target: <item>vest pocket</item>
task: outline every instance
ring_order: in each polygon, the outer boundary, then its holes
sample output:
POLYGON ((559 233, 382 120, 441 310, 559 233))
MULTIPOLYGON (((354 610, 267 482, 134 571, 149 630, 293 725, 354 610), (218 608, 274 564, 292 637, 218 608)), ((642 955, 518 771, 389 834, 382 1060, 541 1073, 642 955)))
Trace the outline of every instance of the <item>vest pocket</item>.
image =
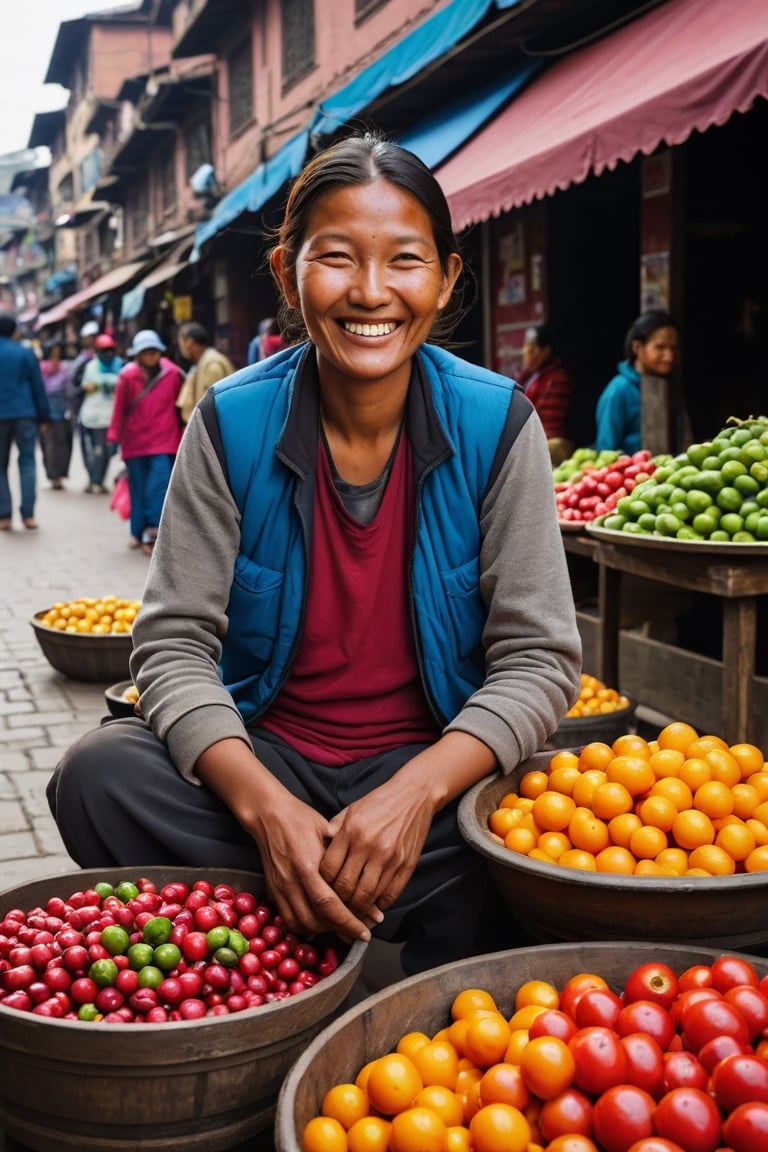
POLYGON ((230 630, 225 646, 264 663, 271 658, 277 634, 280 614, 280 604, 284 586, 284 573, 264 566, 240 554, 236 561, 228 611, 230 630))
POLYGON ((479 588, 478 560, 476 557, 459 567, 441 572, 441 579, 445 593, 445 600, 459 658, 463 661, 483 662, 481 639, 486 617, 486 613, 479 588))

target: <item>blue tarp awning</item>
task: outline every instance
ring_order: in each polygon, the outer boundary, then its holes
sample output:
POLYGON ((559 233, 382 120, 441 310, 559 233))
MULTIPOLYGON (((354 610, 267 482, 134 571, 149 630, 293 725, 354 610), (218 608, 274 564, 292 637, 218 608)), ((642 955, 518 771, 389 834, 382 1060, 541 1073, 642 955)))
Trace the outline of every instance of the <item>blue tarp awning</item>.
POLYGON ((503 10, 518 5, 522 0, 454 0, 454 2, 428 19, 337 92, 321 103, 310 125, 311 136, 331 135, 389 88, 404 83, 454 47, 465 36, 473 30, 493 7, 503 10))
POLYGON ((196 229, 194 246, 189 262, 198 261, 202 245, 246 211, 256 212, 273 196, 277 194, 285 182, 298 174, 303 166, 308 146, 308 131, 303 131, 294 137, 271 158, 257 167, 254 172, 224 197, 216 207, 211 217, 196 229))
POLYGON ((492 117, 541 67, 541 61, 529 61, 511 76, 493 82, 443 107, 439 111, 414 125, 399 141, 402 146, 415 153, 428 167, 433 168, 442 163, 492 117))

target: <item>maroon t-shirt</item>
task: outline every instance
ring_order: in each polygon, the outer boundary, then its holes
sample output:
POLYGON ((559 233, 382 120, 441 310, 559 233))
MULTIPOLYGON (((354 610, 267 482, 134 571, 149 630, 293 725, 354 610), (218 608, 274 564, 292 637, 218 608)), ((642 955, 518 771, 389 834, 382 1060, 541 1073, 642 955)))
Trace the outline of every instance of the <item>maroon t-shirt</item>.
POLYGON ((310 760, 335 767, 408 743, 435 741, 439 733, 421 688, 411 628, 407 578, 413 531, 415 502, 411 448, 406 436, 402 434, 379 509, 370 524, 362 524, 347 511, 334 484, 329 460, 321 443, 319 451, 312 552, 304 633, 288 680, 261 722, 310 760))

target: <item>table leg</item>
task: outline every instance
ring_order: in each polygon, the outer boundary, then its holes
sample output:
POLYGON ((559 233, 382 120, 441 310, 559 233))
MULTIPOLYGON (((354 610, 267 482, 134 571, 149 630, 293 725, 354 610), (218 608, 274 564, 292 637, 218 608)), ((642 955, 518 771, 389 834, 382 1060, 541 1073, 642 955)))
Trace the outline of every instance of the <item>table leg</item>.
POLYGON ((723 682, 722 705, 723 738, 730 744, 749 741, 753 730, 752 693, 755 664, 757 618, 757 597, 749 596, 723 600, 722 672, 723 682))
POLYGON ((598 606, 599 610, 597 636, 597 667, 593 673, 609 687, 619 689, 619 639, 621 608, 621 572, 598 563, 598 606))

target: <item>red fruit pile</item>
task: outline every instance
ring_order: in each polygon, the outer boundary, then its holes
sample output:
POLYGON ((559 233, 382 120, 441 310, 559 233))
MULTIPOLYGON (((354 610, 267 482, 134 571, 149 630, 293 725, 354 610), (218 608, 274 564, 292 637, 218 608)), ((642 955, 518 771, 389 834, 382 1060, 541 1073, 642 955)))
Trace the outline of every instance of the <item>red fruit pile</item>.
POLYGON ((656 465, 649 450, 642 449, 631 455, 621 455, 612 463, 599 468, 590 468, 588 464, 584 465, 584 471, 575 482, 564 481, 555 484, 555 496, 559 520, 564 521, 584 522, 593 520, 614 510, 619 500, 629 494, 637 483, 648 479, 655 471, 656 465))
POLYGON ((67 901, 54 896, 42 908, 8 910, 0 922, 0 1006, 51 1018, 105 1021, 109 1023, 158 1023, 234 1013, 296 996, 336 970, 340 957, 332 943, 307 943, 288 931, 267 901, 225 884, 171 882, 160 888, 144 877, 135 883, 124 881, 115 888, 107 882, 71 894, 67 901))

